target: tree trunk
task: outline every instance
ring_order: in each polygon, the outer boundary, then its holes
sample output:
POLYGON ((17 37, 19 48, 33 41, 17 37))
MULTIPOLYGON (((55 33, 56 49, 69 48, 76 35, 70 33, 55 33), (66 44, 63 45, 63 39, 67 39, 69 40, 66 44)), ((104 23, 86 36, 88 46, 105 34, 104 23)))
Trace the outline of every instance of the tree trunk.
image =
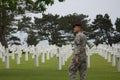
POLYGON ((4 0, 2 0, 1 4, 2 3, 1 13, 0 18, 1 18, 0 31, 0 41, 2 45, 6 48, 8 48, 7 42, 5 36, 5 31, 7 23, 7 18, 6 5, 6 1, 4 0))
POLYGON ((5 27, 1 26, 0 27, 0 41, 2 45, 6 48, 8 48, 7 42, 5 36, 5 27))
POLYGON ((105 30, 108 41, 108 43, 111 47, 112 45, 111 40, 111 36, 109 35, 107 31, 106 32, 105 30))

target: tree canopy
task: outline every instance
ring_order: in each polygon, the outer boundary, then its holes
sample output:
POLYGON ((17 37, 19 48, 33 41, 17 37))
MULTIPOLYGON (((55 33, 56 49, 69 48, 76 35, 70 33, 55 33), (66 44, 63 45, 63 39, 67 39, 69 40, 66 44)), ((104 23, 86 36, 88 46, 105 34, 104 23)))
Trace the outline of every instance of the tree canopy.
MULTIPOLYGON (((11 31, 9 31, 13 25, 17 23, 16 21, 19 21, 14 18, 17 16, 23 14, 27 13, 25 12, 32 13, 41 13, 45 11, 46 10, 46 6, 51 5, 55 4, 54 3, 54 0, 0 0, 0 42, 1 42, 3 46, 8 47, 7 42, 5 37, 7 36, 5 35, 11 31)), ((63 0, 57 0, 60 2, 65 1, 63 0)))

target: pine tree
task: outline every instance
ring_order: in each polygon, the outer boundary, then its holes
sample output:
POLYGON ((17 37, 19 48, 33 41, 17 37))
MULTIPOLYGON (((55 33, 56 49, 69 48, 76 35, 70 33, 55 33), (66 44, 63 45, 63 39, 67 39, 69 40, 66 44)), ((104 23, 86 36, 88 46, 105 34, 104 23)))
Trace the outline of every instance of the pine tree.
POLYGON ((110 18, 108 14, 105 14, 104 16, 100 14, 96 16, 96 20, 95 18, 93 22, 92 21, 91 31, 92 29, 91 37, 95 39, 95 42, 93 42, 97 45, 101 43, 105 43, 111 45, 112 45, 112 40, 111 36, 113 33, 114 29, 110 18))

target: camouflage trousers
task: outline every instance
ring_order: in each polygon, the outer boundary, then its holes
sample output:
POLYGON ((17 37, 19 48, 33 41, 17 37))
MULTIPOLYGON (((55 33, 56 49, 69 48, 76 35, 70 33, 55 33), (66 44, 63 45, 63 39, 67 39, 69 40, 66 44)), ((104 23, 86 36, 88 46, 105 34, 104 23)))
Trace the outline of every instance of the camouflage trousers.
POLYGON ((84 57, 79 57, 79 64, 75 64, 75 57, 73 57, 72 61, 69 67, 69 72, 70 80, 77 80, 77 71, 79 71, 80 79, 81 80, 86 80, 86 76, 87 64, 87 57, 83 56, 84 57))

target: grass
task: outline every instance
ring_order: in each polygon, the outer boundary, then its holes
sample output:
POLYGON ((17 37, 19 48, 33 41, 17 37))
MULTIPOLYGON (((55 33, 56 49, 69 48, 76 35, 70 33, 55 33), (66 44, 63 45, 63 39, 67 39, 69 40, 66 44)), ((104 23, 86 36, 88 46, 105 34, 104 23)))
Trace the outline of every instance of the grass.
MULTIPOLYGON (((49 60, 44 63, 41 63, 41 59, 39 60, 40 62, 39 67, 35 67, 34 64, 34 59, 31 58, 31 56, 29 56, 29 61, 25 61, 24 58, 24 54, 23 57, 21 59, 21 64, 17 65, 16 63, 16 59, 14 60, 11 59, 10 62, 10 69, 5 69, 5 62, 4 64, 0 58, 0 80, 17 80, 15 79, 20 80, 70 80, 69 78, 68 71, 68 67, 70 62, 70 58, 68 61, 64 67, 63 65, 63 68, 60 72, 57 68, 57 58, 55 58, 55 57, 49 60)), ((109 63, 103 59, 103 58, 98 55, 93 55, 91 58, 91 69, 90 67, 87 71, 87 80, 120 80, 120 73, 117 72, 117 67, 113 67, 112 68, 111 63, 109 63)))
POLYGON ((120 73, 118 72, 117 71, 117 65, 116 67, 112 67, 112 63, 108 63, 107 60, 106 60, 103 58, 97 55, 93 55, 95 56, 92 56, 91 63, 91 68, 89 69, 88 70, 87 76, 88 74, 88 80, 120 80, 120 73))

